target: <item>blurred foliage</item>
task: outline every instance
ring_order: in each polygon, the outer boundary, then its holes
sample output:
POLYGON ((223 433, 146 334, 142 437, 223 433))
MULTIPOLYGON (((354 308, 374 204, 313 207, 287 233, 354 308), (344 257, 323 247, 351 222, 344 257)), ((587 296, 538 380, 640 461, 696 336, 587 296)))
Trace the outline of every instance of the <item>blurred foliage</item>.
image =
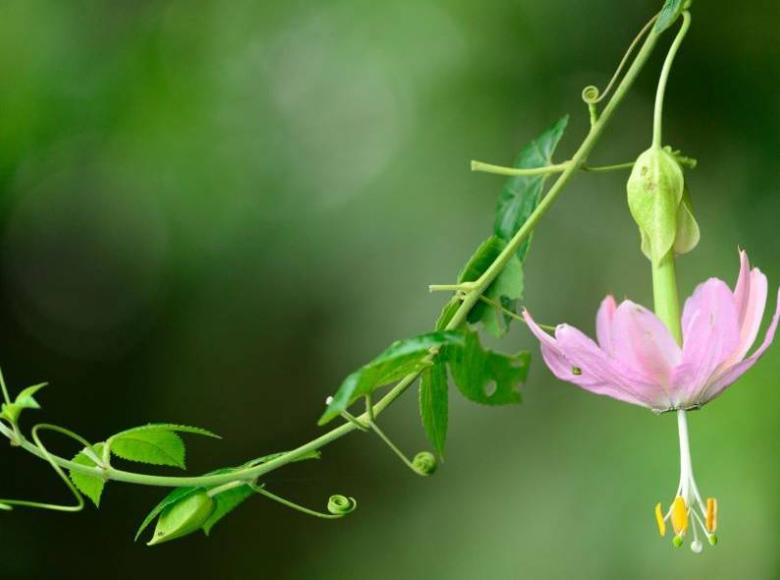
MULTIPOLYGON (((205 471, 287 447, 313 436, 326 394, 392 339, 429 330, 443 298, 427 294, 426 284, 451 280, 490 227, 501 179, 467 172, 470 158, 509 164, 520 147, 565 112, 573 117, 556 159, 566 158, 588 125, 579 90, 588 83, 605 84, 623 50, 659 2, 497 0, 486 4, 459 0, 283 2, 183 0, 6 0, 0 4, 0 190, 1 362, 9 380, 20 386, 50 380, 43 417, 66 424, 92 440, 149 420, 204 425, 225 439, 195 442, 187 459, 192 471, 205 471)), ((774 578, 780 574, 776 460, 779 351, 777 346, 739 385, 690 420, 694 459, 700 486, 721 499, 721 543, 700 558, 657 539, 651 506, 673 494, 678 475, 675 421, 587 394, 553 380, 536 358, 520 408, 484 409, 453 399, 447 460, 431 479, 415 478, 371 436, 356 434, 325 450, 322 461, 278 471, 267 483, 310 505, 323 505, 335 489, 356 497, 362 507, 346 521, 321 523, 255 498, 212 534, 151 551, 130 542, 139 520, 161 491, 111 485, 96 511, 73 516, 17 510, 1 516, 0 541, 4 578, 52 578, 53 569, 97 571, 115 578, 156 577, 171 571, 192 578, 392 579, 745 577, 774 578)), ((699 248, 680 262, 684 295, 708 275, 736 278, 738 243, 777 285, 780 280, 780 245, 775 241, 780 140, 780 45, 776 41, 780 3, 710 0, 694 4, 694 24, 671 77, 665 132, 670 144, 701 162, 687 177, 703 236, 699 248)), ((525 301, 544 322, 569 321, 591 330, 596 306, 607 291, 650 304, 649 270, 626 207, 624 174, 581 175, 542 224, 525 267, 525 301)), ((659 60, 655 58, 590 160, 595 163, 630 161, 649 144, 652 97, 659 60)), ((7 449, 0 457, 2 495, 47 498, 59 492, 46 464, 7 449)), ((426 447, 411 393, 381 420, 404 450, 426 447)), ((534 344, 517 324, 501 346, 507 352, 534 344)))

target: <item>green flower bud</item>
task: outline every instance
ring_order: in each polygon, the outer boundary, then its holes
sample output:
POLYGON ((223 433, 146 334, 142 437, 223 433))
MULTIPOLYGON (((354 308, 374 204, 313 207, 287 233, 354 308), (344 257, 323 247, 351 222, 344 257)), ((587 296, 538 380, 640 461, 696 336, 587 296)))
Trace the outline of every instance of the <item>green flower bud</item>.
MULTIPOLYGON (((627 185, 628 201, 629 209, 640 230, 643 253, 656 264, 674 247, 678 229, 678 216, 682 204, 684 188, 684 177, 679 164, 672 154, 662 148, 651 148, 640 155, 635 164, 627 185)), ((684 218, 686 226, 689 230, 692 222, 687 219, 690 214, 689 208, 684 218)))
POLYGON ((209 496, 205 490, 201 490, 185 497, 185 498, 165 508, 159 516, 152 539, 148 542, 149 546, 158 544, 179 538, 199 530, 211 515, 215 507, 215 501, 209 496))

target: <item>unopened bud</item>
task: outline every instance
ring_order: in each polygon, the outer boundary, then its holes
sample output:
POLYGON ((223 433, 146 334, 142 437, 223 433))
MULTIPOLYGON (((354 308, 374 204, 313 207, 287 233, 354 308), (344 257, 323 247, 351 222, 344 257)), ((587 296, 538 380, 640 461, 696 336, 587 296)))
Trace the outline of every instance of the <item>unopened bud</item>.
POLYGON ((205 490, 199 490, 163 510, 158 518, 153 537, 147 544, 151 546, 179 538, 199 530, 211 515, 215 507, 215 502, 205 490))

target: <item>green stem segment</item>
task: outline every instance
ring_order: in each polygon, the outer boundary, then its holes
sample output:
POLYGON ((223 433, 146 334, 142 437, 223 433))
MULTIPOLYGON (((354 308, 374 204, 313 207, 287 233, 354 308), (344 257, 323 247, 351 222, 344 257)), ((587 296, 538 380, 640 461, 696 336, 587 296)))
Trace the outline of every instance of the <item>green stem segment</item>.
POLYGON ((658 317, 667 327, 678 344, 682 344, 680 308, 676 275, 675 259, 673 252, 669 252, 657 265, 653 263, 652 275, 655 313, 658 317))
MULTIPOLYGON (((644 66, 653 50, 659 35, 651 30, 634 60, 577 151, 565 166, 545 197, 504 249, 464 297, 462 303, 447 326, 446 330, 455 330, 463 325, 469 312, 500 273, 521 245, 525 241, 571 179, 583 166, 606 126, 644 66)), ((250 482, 293 461, 306 454, 317 450, 358 429, 354 422, 346 422, 301 446, 265 463, 229 473, 195 477, 180 477, 149 475, 124 471, 108 466, 97 468, 76 464, 64 458, 52 455, 22 437, 19 441, 21 447, 32 454, 52 461, 66 469, 111 480, 135 484, 166 487, 193 486, 213 487, 240 480, 250 482)), ((407 376, 398 383, 381 399, 373 405, 373 417, 378 416, 414 383, 419 374, 415 373, 407 376)), ((362 424, 366 424, 371 418, 367 412, 355 418, 362 424)), ((8 437, 13 435, 9 429, 0 423, 0 433, 8 437)))
POLYGON ((665 59, 657 87, 654 112, 653 143, 653 147, 661 147, 662 143, 662 128, 663 108, 665 97, 665 92, 673 62, 680 47, 690 27, 691 21, 690 12, 686 11, 682 15, 683 21, 682 25, 669 50, 665 59))

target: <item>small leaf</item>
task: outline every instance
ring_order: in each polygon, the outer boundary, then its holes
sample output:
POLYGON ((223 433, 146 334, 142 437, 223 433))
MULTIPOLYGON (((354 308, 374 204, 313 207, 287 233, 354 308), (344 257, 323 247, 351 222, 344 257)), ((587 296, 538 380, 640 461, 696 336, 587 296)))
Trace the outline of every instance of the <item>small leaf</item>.
POLYGON ((116 434, 115 437, 121 435, 142 431, 153 430, 162 430, 200 435, 220 439, 220 436, 206 429, 198 427, 171 423, 150 423, 148 424, 128 429, 116 434))
POLYGON ((147 545, 152 546, 188 535, 200 529, 209 518, 215 509, 216 503, 203 488, 197 488, 194 492, 167 505, 160 513, 154 533, 147 545))
MULTIPOLYGON (((96 507, 99 507, 102 493, 105 486, 106 480, 99 476, 94 476, 71 470, 69 473, 71 480, 78 490, 90 499, 96 507)), ((98 465, 82 450, 72 460, 75 464, 91 467, 95 467, 98 465)), ((105 443, 96 443, 91 448, 92 453, 97 457, 101 457, 104 449, 105 443)))
POLYGON ((483 349, 476 333, 469 333, 466 338, 465 345, 461 347, 448 347, 447 352, 451 372, 455 383, 463 395, 468 399, 481 404, 496 405, 517 404, 522 400, 517 389, 526 380, 531 356, 525 351, 511 357, 483 349))
POLYGON ((214 510, 206 521, 203 523, 202 528, 205 534, 209 535, 212 528, 222 519, 236 508, 255 492, 247 485, 243 485, 223 492, 216 495, 214 499, 216 504, 214 510))
MULTIPOLYGON (((516 176, 508 179, 499 196, 494 232, 502 240, 509 241, 523 225, 539 203, 547 175, 537 176, 516 176)), ((522 149, 515 161, 513 167, 526 169, 543 167, 551 164, 553 154, 568 124, 568 116, 565 116, 551 126, 537 138, 522 149)), ((518 250, 517 255, 520 260, 524 260, 530 244, 530 236, 518 250)))
POLYGON ((47 383, 40 383, 23 389, 17 396, 14 402, 14 404, 22 408, 40 409, 40 406, 33 396, 43 388, 49 384, 47 383))
POLYGON ((176 466, 183 469, 185 465, 185 444, 181 437, 174 432, 162 429, 148 429, 126 432, 111 437, 111 452, 122 459, 156 465, 176 466))
MULTIPOLYGON (((511 257, 502 271, 484 293, 485 297, 513 313, 516 307, 516 300, 522 298, 524 284, 522 263, 516 255, 511 257)), ((506 246, 506 242, 496 236, 492 236, 481 244, 472 256, 457 279, 460 283, 475 281, 489 268, 506 246)), ((482 323, 487 331, 496 336, 500 336, 508 330, 511 317, 502 313, 500 309, 481 300, 473 306, 468 315, 467 319, 470 324, 482 323)))
POLYGON ((661 33, 670 27, 677 19, 683 11, 684 7, 684 3, 683 0, 667 0, 660 12, 654 28, 656 33, 661 33))
POLYGON ((165 508, 169 507, 202 489, 198 487, 181 487, 174 489, 163 498, 148 514, 137 531, 134 539, 136 542, 143 532, 157 517, 165 508))
POLYGON ((448 425, 448 381, 446 363, 438 360, 434 365, 422 372, 419 395, 419 404, 421 419, 427 435, 431 443, 439 456, 443 456, 446 440, 448 425))
POLYGON ((461 333, 437 331, 412 338, 397 341, 372 361, 347 377, 331 400, 325 412, 319 420, 321 426, 336 417, 358 399, 372 392, 379 387, 401 379, 410 374, 420 371, 431 363, 427 361, 431 348, 440 348, 446 345, 462 343, 463 337, 461 333))

